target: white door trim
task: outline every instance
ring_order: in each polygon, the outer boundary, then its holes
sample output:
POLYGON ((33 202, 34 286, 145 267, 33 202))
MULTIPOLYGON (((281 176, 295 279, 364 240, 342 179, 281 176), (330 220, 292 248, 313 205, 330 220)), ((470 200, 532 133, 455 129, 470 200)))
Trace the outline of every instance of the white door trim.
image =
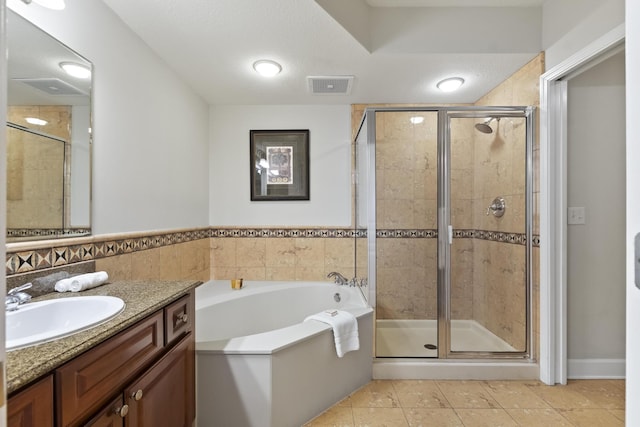
POLYGON ((566 297, 567 281, 566 264, 567 248, 566 244, 567 180, 566 162, 567 142, 567 80, 600 62, 619 50, 625 39, 625 29, 623 23, 564 61, 543 74, 540 79, 540 206, 539 210, 540 226, 540 381, 550 385, 558 383, 566 384, 567 376, 567 304, 566 297))

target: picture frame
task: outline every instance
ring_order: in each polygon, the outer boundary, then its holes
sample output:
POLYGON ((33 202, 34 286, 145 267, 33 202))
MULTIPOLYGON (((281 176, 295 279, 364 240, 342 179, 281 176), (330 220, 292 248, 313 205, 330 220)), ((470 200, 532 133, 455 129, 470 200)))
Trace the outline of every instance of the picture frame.
POLYGON ((310 200, 309 165, 309 129, 304 130, 250 130, 250 185, 251 201, 299 201, 310 200))

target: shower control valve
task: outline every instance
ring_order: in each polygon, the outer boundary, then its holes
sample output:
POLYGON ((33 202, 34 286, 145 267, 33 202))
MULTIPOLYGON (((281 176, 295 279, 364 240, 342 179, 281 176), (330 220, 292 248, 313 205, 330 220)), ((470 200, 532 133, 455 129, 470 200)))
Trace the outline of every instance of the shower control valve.
POLYGON ((487 217, 491 212, 495 217, 501 217, 505 214, 506 204, 504 198, 499 196, 494 199, 487 209, 486 213, 487 217))

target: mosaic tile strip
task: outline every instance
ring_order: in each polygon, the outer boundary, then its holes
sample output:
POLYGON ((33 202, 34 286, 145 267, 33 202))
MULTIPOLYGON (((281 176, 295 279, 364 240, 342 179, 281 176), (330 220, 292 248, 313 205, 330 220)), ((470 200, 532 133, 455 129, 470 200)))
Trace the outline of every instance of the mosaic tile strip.
POLYGON ((7 252, 5 268, 7 277, 12 275, 74 264, 80 262, 156 248, 173 244, 208 238, 211 236, 211 229, 199 229, 185 231, 112 240, 96 241, 85 243, 63 246, 64 240, 60 241, 61 246, 29 250, 22 250, 18 252, 7 252))
MULTIPOLYGON (((223 238, 367 238, 367 229, 330 228, 205 228, 162 234, 157 234, 112 240, 106 240, 64 246, 64 240, 60 241, 60 246, 15 252, 7 252, 5 267, 7 276, 73 264, 79 262, 92 260, 150 249, 212 237, 223 238)), ((507 233, 478 230, 456 230, 453 238, 474 238, 522 245, 526 244, 526 234, 507 233)), ((384 238, 437 238, 438 234, 436 229, 381 229, 376 232, 377 237, 384 238)), ((532 243, 535 248, 541 244, 539 235, 534 235, 532 243)))
MULTIPOLYGON (((459 229, 454 231, 453 238, 468 238, 507 243, 522 245, 526 245, 527 238, 525 233, 510 233, 493 231, 469 229, 459 229)), ((381 238, 438 238, 438 233, 436 229, 378 229, 376 232, 376 237, 381 238)), ((531 244, 535 247, 539 247, 540 243, 540 235, 533 235, 531 244)))
POLYGON ((357 230, 345 228, 335 229, 322 229, 312 228, 308 229, 284 228, 212 228, 210 237, 221 238, 343 238, 366 237, 366 230, 358 229, 357 230))
POLYGON ((7 228, 7 238, 11 239, 12 238, 18 239, 23 238, 31 238, 35 237, 40 238, 50 238, 69 237, 86 236, 91 234, 91 230, 87 228, 59 229, 27 229, 7 228))

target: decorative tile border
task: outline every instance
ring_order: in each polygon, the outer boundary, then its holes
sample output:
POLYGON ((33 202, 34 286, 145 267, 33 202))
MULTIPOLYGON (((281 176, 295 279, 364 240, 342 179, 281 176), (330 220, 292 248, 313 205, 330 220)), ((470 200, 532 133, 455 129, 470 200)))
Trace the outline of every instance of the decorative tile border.
MULTIPOLYGON (((65 240, 51 241, 51 247, 28 249, 21 245, 21 249, 14 251, 7 250, 5 269, 8 276, 56 267, 151 249, 208 238, 367 238, 367 229, 328 228, 203 228, 183 231, 144 235, 140 233, 132 233, 131 237, 113 238, 106 236, 102 239, 98 236, 86 237, 86 242, 81 241, 85 238, 73 239, 73 243, 65 245, 65 240)), ((526 243, 526 234, 508 233, 477 230, 456 230, 453 238, 472 238, 523 245, 526 243)), ((376 232, 378 238, 437 238, 438 234, 436 229, 381 229, 376 232)), ((539 246, 539 236, 533 236, 533 246, 539 246)), ((39 242, 35 241, 33 246, 38 246, 39 242)))
MULTIPOLYGON (((454 231, 453 238, 467 238, 491 241, 522 245, 526 245, 527 238, 525 233, 512 233, 493 231, 469 229, 459 229, 454 231)), ((438 238, 438 231, 435 229, 378 229, 376 232, 376 237, 381 238, 438 238)), ((535 234, 532 238, 532 245, 539 248, 540 242, 540 236, 535 234)))
POLYGON ((19 240, 25 238, 31 238, 35 237, 42 238, 62 238, 73 237, 86 236, 91 234, 91 230, 87 228, 55 229, 49 229, 45 228, 41 229, 30 229, 8 228, 7 230, 7 238, 19 240))

